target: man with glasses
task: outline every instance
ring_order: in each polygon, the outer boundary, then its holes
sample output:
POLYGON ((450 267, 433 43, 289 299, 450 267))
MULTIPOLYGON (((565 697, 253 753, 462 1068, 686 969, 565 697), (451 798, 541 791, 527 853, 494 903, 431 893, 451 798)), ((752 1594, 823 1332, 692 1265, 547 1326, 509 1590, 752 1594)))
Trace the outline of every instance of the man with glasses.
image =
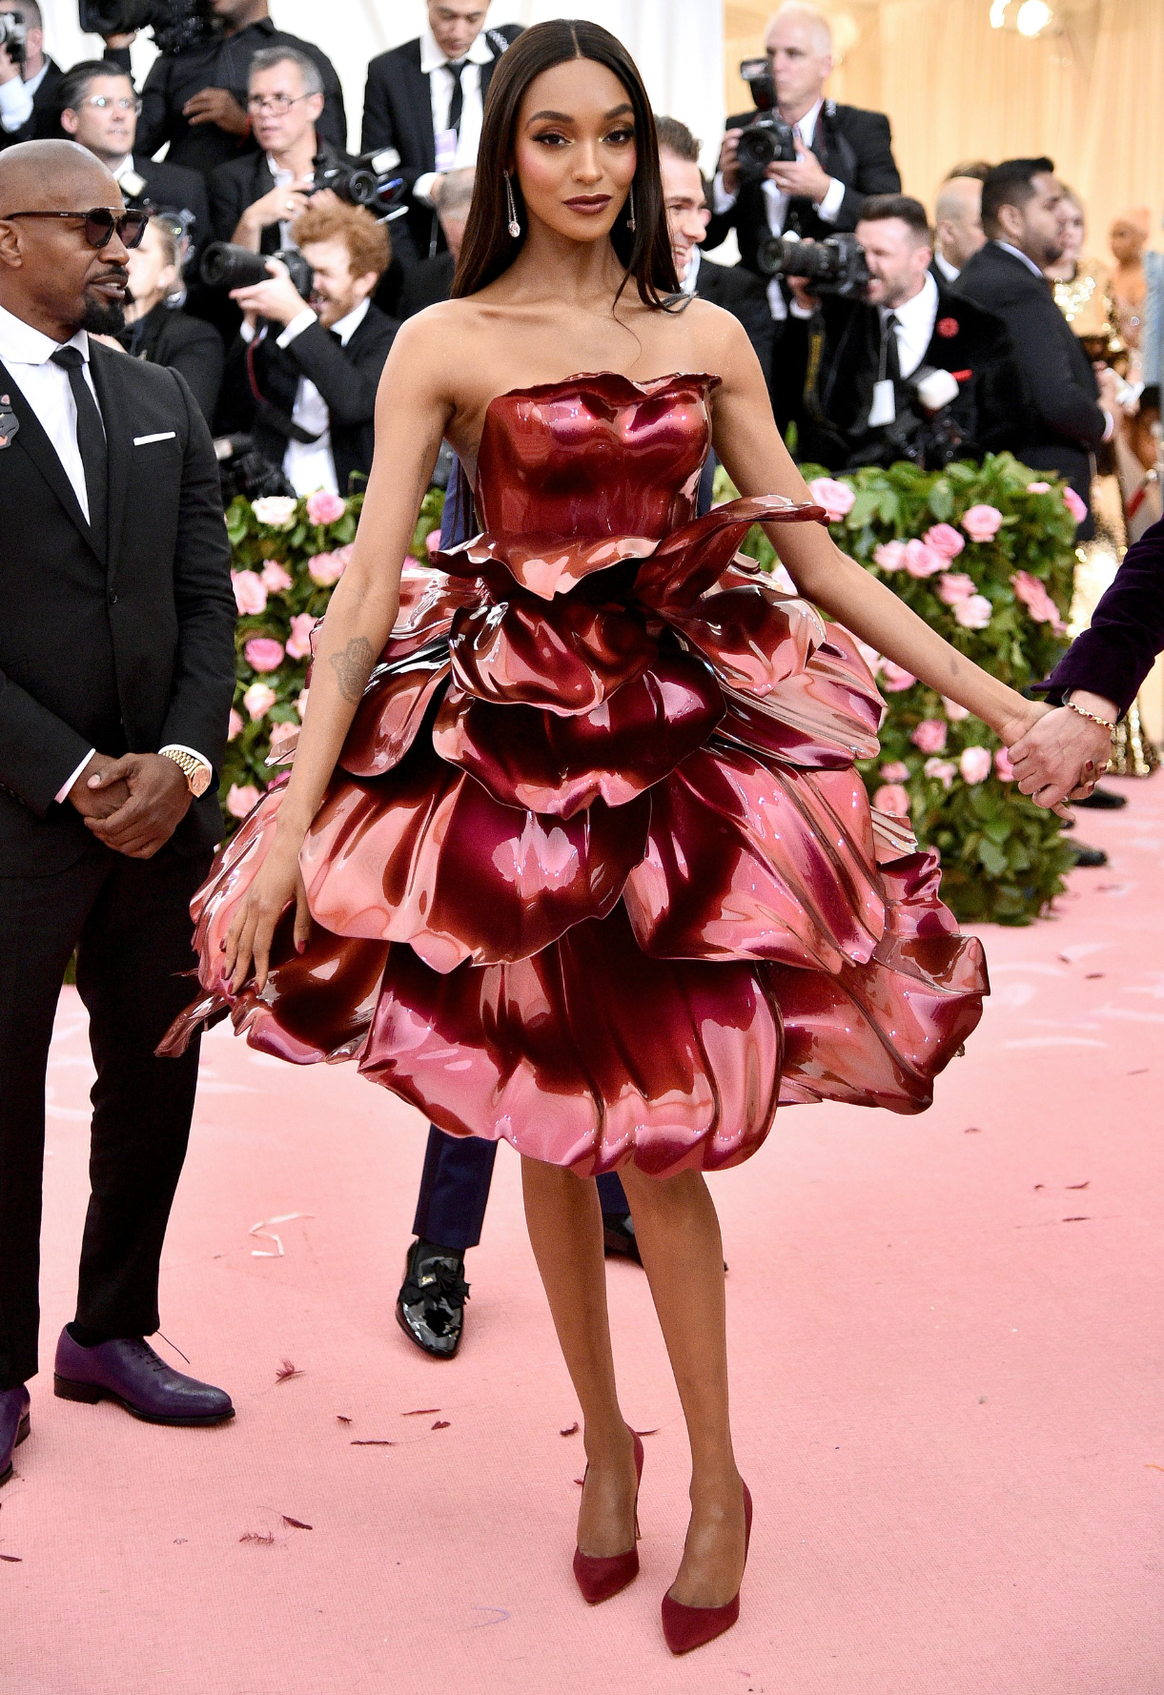
POLYGON ((0 149, 28 140, 60 137, 57 94, 62 75, 60 68, 44 51, 43 20, 38 0, 0 0, 0 13, 20 14, 26 30, 24 57, 19 63, 4 46, 0 46, 0 149))
POLYGON ((91 1132, 91 1194, 82 1247, 76 1317, 61 1333, 55 1359, 56 1394, 85 1404, 110 1399, 146 1422, 210 1425, 233 1415, 228 1394, 171 1369, 144 1340, 158 1329, 158 1268, 167 1221, 186 1148, 197 1082, 197 1044, 181 1059, 157 1059, 154 1050, 189 994, 182 974, 193 966, 188 909, 221 832, 214 767, 222 760, 234 683, 234 605, 217 467, 209 433, 185 382, 170 370, 127 357, 94 338, 121 329, 130 248, 140 241, 149 214, 130 209, 106 166, 72 141, 40 141, 0 152, 0 507, 5 515, 0 571, 0 1189, 0 1484, 11 1474, 13 1451, 29 1432, 28 1382, 37 1372, 39 1235, 48 1047, 65 967, 73 956, 96 1069, 91 1132))
POLYGON ((127 205, 171 208, 182 214, 186 244, 193 251, 208 237, 209 209, 204 180, 196 171, 134 155, 140 101, 128 76, 108 61, 94 60, 77 64, 61 79, 59 93, 61 126, 65 134, 84 146, 113 173, 127 205))
MULTIPOLYGON (((210 0, 209 9, 221 27, 209 40, 176 53, 160 55, 151 68, 144 85, 138 143, 141 153, 157 154, 168 142, 168 161, 209 175, 216 167, 256 149, 247 102, 249 71, 256 55, 280 46, 306 55, 318 69, 324 98, 319 124, 320 133, 334 148, 345 149, 347 125, 339 79, 330 61, 318 46, 274 27, 267 0, 210 0)), ((106 37, 112 55, 129 72, 128 36, 106 37)))

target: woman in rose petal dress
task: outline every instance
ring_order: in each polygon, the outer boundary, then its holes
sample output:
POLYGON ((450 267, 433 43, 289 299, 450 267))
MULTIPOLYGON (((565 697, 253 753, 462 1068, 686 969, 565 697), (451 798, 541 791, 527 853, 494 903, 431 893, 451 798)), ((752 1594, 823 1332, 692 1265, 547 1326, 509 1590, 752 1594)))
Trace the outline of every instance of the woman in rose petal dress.
POLYGON ((600 1602, 634 1578, 641 1448, 619 1408, 608 1327, 600 1214, 592 1174, 620 1170, 684 1411, 691 1446, 690 1522, 679 1570, 662 1603, 666 1641, 679 1653, 719 1635, 737 1618, 752 1507, 731 1448, 721 1235, 703 1172, 738 1164, 760 1148, 780 1104, 837 1099, 913 1113, 929 1105, 934 1078, 976 1024, 987 985, 981 951, 939 902, 936 856, 919 851, 900 819, 872 814, 853 760, 874 753, 882 703, 849 630, 1014 741, 1044 712, 972 665, 835 547, 774 426, 763 374, 735 318, 678 290, 670 258, 650 104, 626 49, 597 25, 554 21, 528 29, 502 59, 488 93, 476 191, 452 300, 410 319, 396 339, 381 383, 375 460, 353 555, 317 637, 309 706, 289 781, 272 788, 223 852, 195 907, 203 993, 171 1041, 226 1004, 250 1044, 298 1063, 349 1057, 449 1132, 507 1139, 520 1151, 529 1233, 584 1419, 587 1462, 573 1567, 584 1598, 600 1602), (423 571, 399 567, 443 437, 471 476, 480 532, 423 571), (752 522, 764 523, 803 599, 781 595, 736 549, 752 522), (694 493, 711 443, 744 497, 697 520, 694 493))

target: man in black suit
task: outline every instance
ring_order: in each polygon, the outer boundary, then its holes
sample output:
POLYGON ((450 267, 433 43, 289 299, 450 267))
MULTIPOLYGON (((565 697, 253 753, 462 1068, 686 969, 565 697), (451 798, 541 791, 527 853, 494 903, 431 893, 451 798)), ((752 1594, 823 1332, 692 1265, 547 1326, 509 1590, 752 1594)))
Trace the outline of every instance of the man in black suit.
MULTIPOLYGON (((1085 505, 1089 504, 1094 451, 1115 432, 1120 378, 1107 368, 1097 377, 1082 346, 1057 307, 1042 268, 1061 257, 1067 203, 1050 158, 1008 160, 992 169, 983 186, 982 215, 987 243, 967 261, 956 282, 957 293, 997 314, 1007 324, 1031 402, 1024 412, 1022 436, 1016 450, 1027 465, 1065 477, 1085 505)), ((1089 540, 1094 530, 1089 513, 1076 538, 1089 540)))
MULTIPOLYGON (((734 227, 743 264, 759 276, 758 249, 765 238, 787 232, 818 238, 854 229, 861 204, 868 195, 900 192, 901 180, 892 152, 889 120, 881 114, 825 100, 824 87, 833 65, 830 25, 817 7, 790 0, 775 13, 764 40, 771 84, 757 87, 779 117, 794 128, 797 160, 769 164, 762 180, 742 176, 738 160, 739 135, 758 115, 754 112, 729 117, 712 192, 712 217, 706 241, 713 251, 734 227)), ((788 293, 778 279, 763 278, 776 328, 772 390, 778 423, 783 428, 793 414, 802 383, 805 343, 802 327, 788 321, 788 293)))
POLYGON ((17 63, 6 49, 0 45, 0 149, 28 140, 60 137, 58 90, 62 75, 60 68, 44 51, 43 20, 38 0, 0 0, 0 13, 21 13, 26 29, 25 55, 22 63, 17 63))
MULTIPOLYGON (((268 0, 209 0, 218 27, 202 43, 157 57, 144 82, 138 145, 142 154, 155 154, 168 145, 167 160, 207 175, 221 164, 255 150, 247 104, 248 74, 255 54, 277 47, 291 48, 308 56, 317 67, 324 96, 319 133, 340 152, 347 146, 347 124, 340 82, 331 62, 318 46, 277 28, 269 14, 268 0)), ((105 37, 110 56, 130 71, 129 47, 132 36, 105 37)))
POLYGON ((427 0, 427 25, 421 36, 372 59, 367 70, 361 152, 393 148, 399 153, 401 174, 408 182, 411 196, 408 216, 395 222, 393 240, 404 266, 439 252, 444 242, 436 209, 441 177, 453 169, 475 167, 484 100, 496 63, 521 30, 516 24, 485 29, 489 0, 427 0))
POLYGON ((805 282, 793 278, 797 312, 812 310, 816 383, 805 396, 799 426, 800 458, 838 469, 910 459, 936 470, 956 457, 980 461, 986 453, 1015 446, 1021 434, 1023 384, 1005 326, 997 317, 950 291, 933 276, 931 238, 926 209, 910 196, 873 196, 864 203, 855 233, 872 275, 861 301, 826 295, 816 301, 805 282))
POLYGON ((407 268, 400 280, 396 315, 402 320, 432 305, 449 299, 462 246, 474 187, 475 171, 471 168, 463 168, 445 174, 437 194, 437 210, 446 245, 439 252, 407 268))
POLYGON ((156 1059, 154 1049, 189 995, 182 975, 193 967, 188 908, 222 828, 214 786, 234 687, 234 607, 217 469, 209 433, 182 379, 92 339, 121 327, 129 242, 139 230, 107 168, 71 141, 30 142, 0 154, 0 492, 4 618, 0 624, 0 1364, 0 1482, 10 1472, 12 1450, 28 1431, 28 1380, 37 1372, 38 1274, 46 1060, 60 985, 73 953, 95 1061, 90 1202, 82 1250, 76 1320, 62 1331, 56 1355, 56 1393, 84 1403, 110 1398, 150 1422, 217 1423, 234 1412, 226 1393, 171 1370, 143 1339, 158 1328, 158 1263, 187 1141, 197 1080, 197 1046, 179 1061, 156 1059))
POLYGON ((179 214, 185 227, 187 249, 191 258, 208 237, 210 218, 205 182, 201 174, 172 164, 134 155, 140 100, 128 75, 109 60, 90 60, 78 64, 62 77, 58 91, 61 127, 65 134, 84 146, 110 170, 120 186, 127 206, 164 207, 179 214))
POLYGON ((311 205, 294 226, 294 240, 315 272, 310 302, 303 301, 280 262, 272 260, 270 280, 234 292, 233 298, 244 313, 243 329, 231 355, 231 380, 236 397, 245 386, 252 411, 236 421, 252 433, 258 452, 280 466, 297 495, 306 495, 321 489, 346 495, 353 476, 367 478, 373 458, 375 401, 380 375, 399 324, 375 308, 370 298, 389 260, 386 230, 367 209, 335 203, 311 205))

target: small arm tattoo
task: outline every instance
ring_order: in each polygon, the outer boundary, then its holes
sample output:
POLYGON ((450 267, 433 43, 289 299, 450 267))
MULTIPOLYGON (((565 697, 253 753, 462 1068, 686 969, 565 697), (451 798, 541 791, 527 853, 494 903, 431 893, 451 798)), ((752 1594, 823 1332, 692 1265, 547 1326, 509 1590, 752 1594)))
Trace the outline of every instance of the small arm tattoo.
POLYGON ((335 673, 341 693, 346 700, 358 703, 373 666, 375 658, 371 643, 364 636, 351 638, 342 652, 330 656, 330 663, 335 673))

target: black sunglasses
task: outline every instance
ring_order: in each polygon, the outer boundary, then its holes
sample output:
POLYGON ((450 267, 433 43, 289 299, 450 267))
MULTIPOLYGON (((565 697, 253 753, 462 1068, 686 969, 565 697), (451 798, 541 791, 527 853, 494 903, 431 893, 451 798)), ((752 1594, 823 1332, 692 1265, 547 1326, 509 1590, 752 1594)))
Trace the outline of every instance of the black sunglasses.
POLYGON ((94 249, 104 248, 110 241, 115 230, 126 249, 133 249, 140 244, 151 215, 148 210, 132 210, 117 214, 108 208, 99 207, 84 211, 32 210, 15 212, 0 216, 0 221, 19 218, 83 219, 85 238, 94 249))

